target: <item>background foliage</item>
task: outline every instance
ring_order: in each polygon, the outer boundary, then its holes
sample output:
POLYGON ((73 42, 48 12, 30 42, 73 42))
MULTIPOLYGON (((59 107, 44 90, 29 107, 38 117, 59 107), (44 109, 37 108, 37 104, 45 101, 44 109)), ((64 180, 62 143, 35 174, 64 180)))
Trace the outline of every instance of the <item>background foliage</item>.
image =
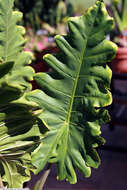
MULTIPOLYGON (((57 16, 58 9, 58 5, 60 1, 61 0, 25 0, 19 1, 21 0, 15 0, 15 9, 16 9, 20 10, 23 14, 23 22, 24 26, 28 26, 31 27, 36 30, 41 28, 41 24, 42 25, 44 21, 45 22, 52 26, 56 26, 57 16)), ((64 16, 72 16, 73 12, 73 8, 71 4, 69 3, 66 4, 67 8, 66 12, 64 16)))
MULTIPOLYGON (((84 11, 94 4, 96 1, 97 0, 77 0, 79 1, 75 0, 68 0, 66 1, 72 3, 74 7, 76 12, 82 14, 84 13, 84 11)), ((110 0, 104 0, 105 3, 108 4, 112 1, 110 0)))

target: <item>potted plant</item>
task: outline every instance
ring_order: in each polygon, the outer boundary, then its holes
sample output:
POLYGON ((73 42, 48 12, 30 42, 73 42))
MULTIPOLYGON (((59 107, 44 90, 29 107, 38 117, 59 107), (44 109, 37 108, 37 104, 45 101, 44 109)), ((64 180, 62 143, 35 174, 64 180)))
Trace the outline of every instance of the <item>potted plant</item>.
MULTIPOLYGON (((69 19, 68 23, 69 29, 69 33, 65 36, 57 35, 55 39, 59 52, 55 55, 48 54, 43 57, 52 69, 52 73, 35 73, 33 69, 29 64, 31 60, 31 53, 24 51, 24 45, 25 41, 23 37, 24 32, 24 28, 17 24, 22 16, 21 12, 13 11, 13 0, 0 0, 0 63, 0 154, 0 188, 8 187, 9 188, 21 188, 24 182, 29 181, 31 171, 36 174, 43 169, 46 164, 52 165, 56 163, 58 170, 57 179, 62 180, 66 180, 73 184, 77 182, 76 172, 76 168, 80 170, 86 178, 91 175, 91 168, 99 168, 100 160, 95 148, 105 143, 104 139, 100 135, 101 133, 100 126, 109 120, 108 112, 104 108, 112 102, 111 94, 109 90, 111 78, 111 71, 106 63, 110 61, 115 55, 117 48, 115 44, 107 40, 106 36, 112 28, 113 23, 113 19, 109 17, 102 0, 98 0, 83 16, 69 19), (33 91, 30 81, 34 78, 41 88, 33 91)), ((36 190, 42 189, 42 182, 39 182, 35 187, 36 190)), ((48 173, 51 168, 48 167, 48 173)))
POLYGON ((113 15, 115 19, 116 23, 115 32, 114 30, 111 34, 111 38, 118 46, 118 50, 115 58, 112 62, 111 67, 113 71, 113 72, 120 73, 127 73, 127 0, 112 0, 112 9, 113 15))

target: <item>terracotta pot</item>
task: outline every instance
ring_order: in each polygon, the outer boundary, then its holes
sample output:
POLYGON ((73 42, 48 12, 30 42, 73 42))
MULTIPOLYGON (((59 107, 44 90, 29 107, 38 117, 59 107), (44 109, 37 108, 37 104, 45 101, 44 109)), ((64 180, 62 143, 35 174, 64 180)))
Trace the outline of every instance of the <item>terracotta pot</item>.
POLYGON ((115 59, 113 60, 111 64, 111 68, 114 73, 127 73, 127 47, 118 47, 118 48, 115 59))

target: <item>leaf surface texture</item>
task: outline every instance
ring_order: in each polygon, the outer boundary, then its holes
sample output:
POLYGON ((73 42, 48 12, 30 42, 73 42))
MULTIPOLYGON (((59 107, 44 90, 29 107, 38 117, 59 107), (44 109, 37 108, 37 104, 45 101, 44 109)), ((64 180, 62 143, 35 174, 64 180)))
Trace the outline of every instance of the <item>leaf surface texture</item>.
POLYGON ((43 111, 39 116, 45 125, 49 130, 46 137, 42 138, 40 145, 33 153, 32 157, 33 163, 37 168, 37 172, 43 168, 47 162, 52 163, 56 163, 58 167, 58 179, 63 180, 65 179, 71 183, 76 183, 77 179, 75 169, 78 168, 83 173, 85 177, 89 177, 91 173, 91 167, 96 168, 100 165, 100 160, 95 148, 104 143, 104 139, 100 137, 101 132, 100 127, 103 123, 107 122, 109 118, 107 111, 102 108, 112 103, 112 99, 110 90, 111 71, 105 62, 109 62, 115 55, 117 47, 111 42, 106 39, 106 34, 113 28, 113 19, 109 17, 103 2, 98 0, 93 7, 89 8, 87 12, 82 16, 69 19, 68 24, 69 31, 68 35, 64 36, 57 35, 55 39, 57 46, 59 49, 59 53, 54 56, 49 54, 44 56, 44 60, 49 64, 53 71, 49 74, 45 73, 37 73, 34 78, 40 86, 42 90, 37 90, 28 95, 27 99, 34 101, 38 104, 43 111))

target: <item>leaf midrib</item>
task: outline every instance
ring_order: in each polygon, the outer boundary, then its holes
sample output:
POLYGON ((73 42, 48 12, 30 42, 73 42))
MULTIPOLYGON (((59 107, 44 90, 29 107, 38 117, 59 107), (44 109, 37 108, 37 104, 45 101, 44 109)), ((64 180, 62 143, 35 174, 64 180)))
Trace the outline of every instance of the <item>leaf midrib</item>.
POLYGON ((77 72, 76 77, 74 81, 74 86, 73 87, 72 94, 69 106, 69 109, 66 121, 67 124, 68 122, 68 126, 69 125, 71 117, 72 108, 73 108, 74 99, 77 87, 78 81, 80 74, 80 72, 83 60, 86 47, 87 43, 86 38, 84 41, 84 44, 86 44, 83 49, 81 55, 79 67, 77 72))
MULTIPOLYGON (((86 44, 83 49, 82 51, 80 60, 77 62, 80 62, 79 67, 77 72, 76 77, 74 81, 74 85, 73 87, 72 94, 69 106, 69 109, 66 121, 65 120, 65 124, 66 128, 65 126, 66 132, 66 138, 64 142, 64 147, 63 154, 62 158, 63 157, 61 164, 61 168, 62 168, 64 164, 64 160, 66 159, 64 159, 67 152, 68 137, 69 131, 69 126, 71 118, 72 109, 73 107, 74 99, 77 87, 78 80, 80 75, 79 76, 83 60, 86 47, 87 43, 86 39, 85 40, 86 43, 83 44, 86 44)), ((63 132, 64 134, 64 131, 63 132)))
MULTIPOLYGON (((79 76, 80 78, 80 73, 83 60, 85 52, 87 45, 87 44, 90 34, 89 35, 87 38, 87 39, 84 40, 84 44, 85 44, 83 49, 81 53, 81 55, 79 67, 77 72, 76 77, 74 81, 74 85, 73 87, 72 94, 69 106, 69 110, 67 116, 67 120, 66 118, 65 124, 66 126, 67 124, 68 128, 71 121, 71 115, 73 107, 74 100, 77 87, 79 76)), ((66 156, 66 151, 64 151, 63 161, 64 163, 65 154, 66 156)), ((95 20, 98 13, 99 7, 96 13, 95 20)), ((94 19, 93 26, 95 21, 94 19)), ((68 132, 69 134, 69 130, 67 130, 68 132)), ((67 140, 68 142, 68 138, 66 138, 67 140)), ((68 143, 67 141, 66 144, 68 143)), ((67 135, 68 137, 68 134, 67 135)))
MULTIPOLYGON (((68 122, 68 126, 69 125, 71 118, 71 114, 73 106, 75 94, 77 86, 78 81, 80 74, 80 72, 84 56, 87 45, 88 40, 91 32, 90 32, 88 37, 86 37, 88 38, 84 40, 84 43, 85 45, 82 51, 80 61, 79 68, 77 72, 76 77, 74 81, 74 86, 72 92, 71 101, 70 99, 69 109, 66 121, 67 124, 68 122)), ((98 7, 98 9, 96 13, 96 15, 94 19, 93 24, 94 25, 95 20, 98 13, 98 11, 100 7, 98 7)))

